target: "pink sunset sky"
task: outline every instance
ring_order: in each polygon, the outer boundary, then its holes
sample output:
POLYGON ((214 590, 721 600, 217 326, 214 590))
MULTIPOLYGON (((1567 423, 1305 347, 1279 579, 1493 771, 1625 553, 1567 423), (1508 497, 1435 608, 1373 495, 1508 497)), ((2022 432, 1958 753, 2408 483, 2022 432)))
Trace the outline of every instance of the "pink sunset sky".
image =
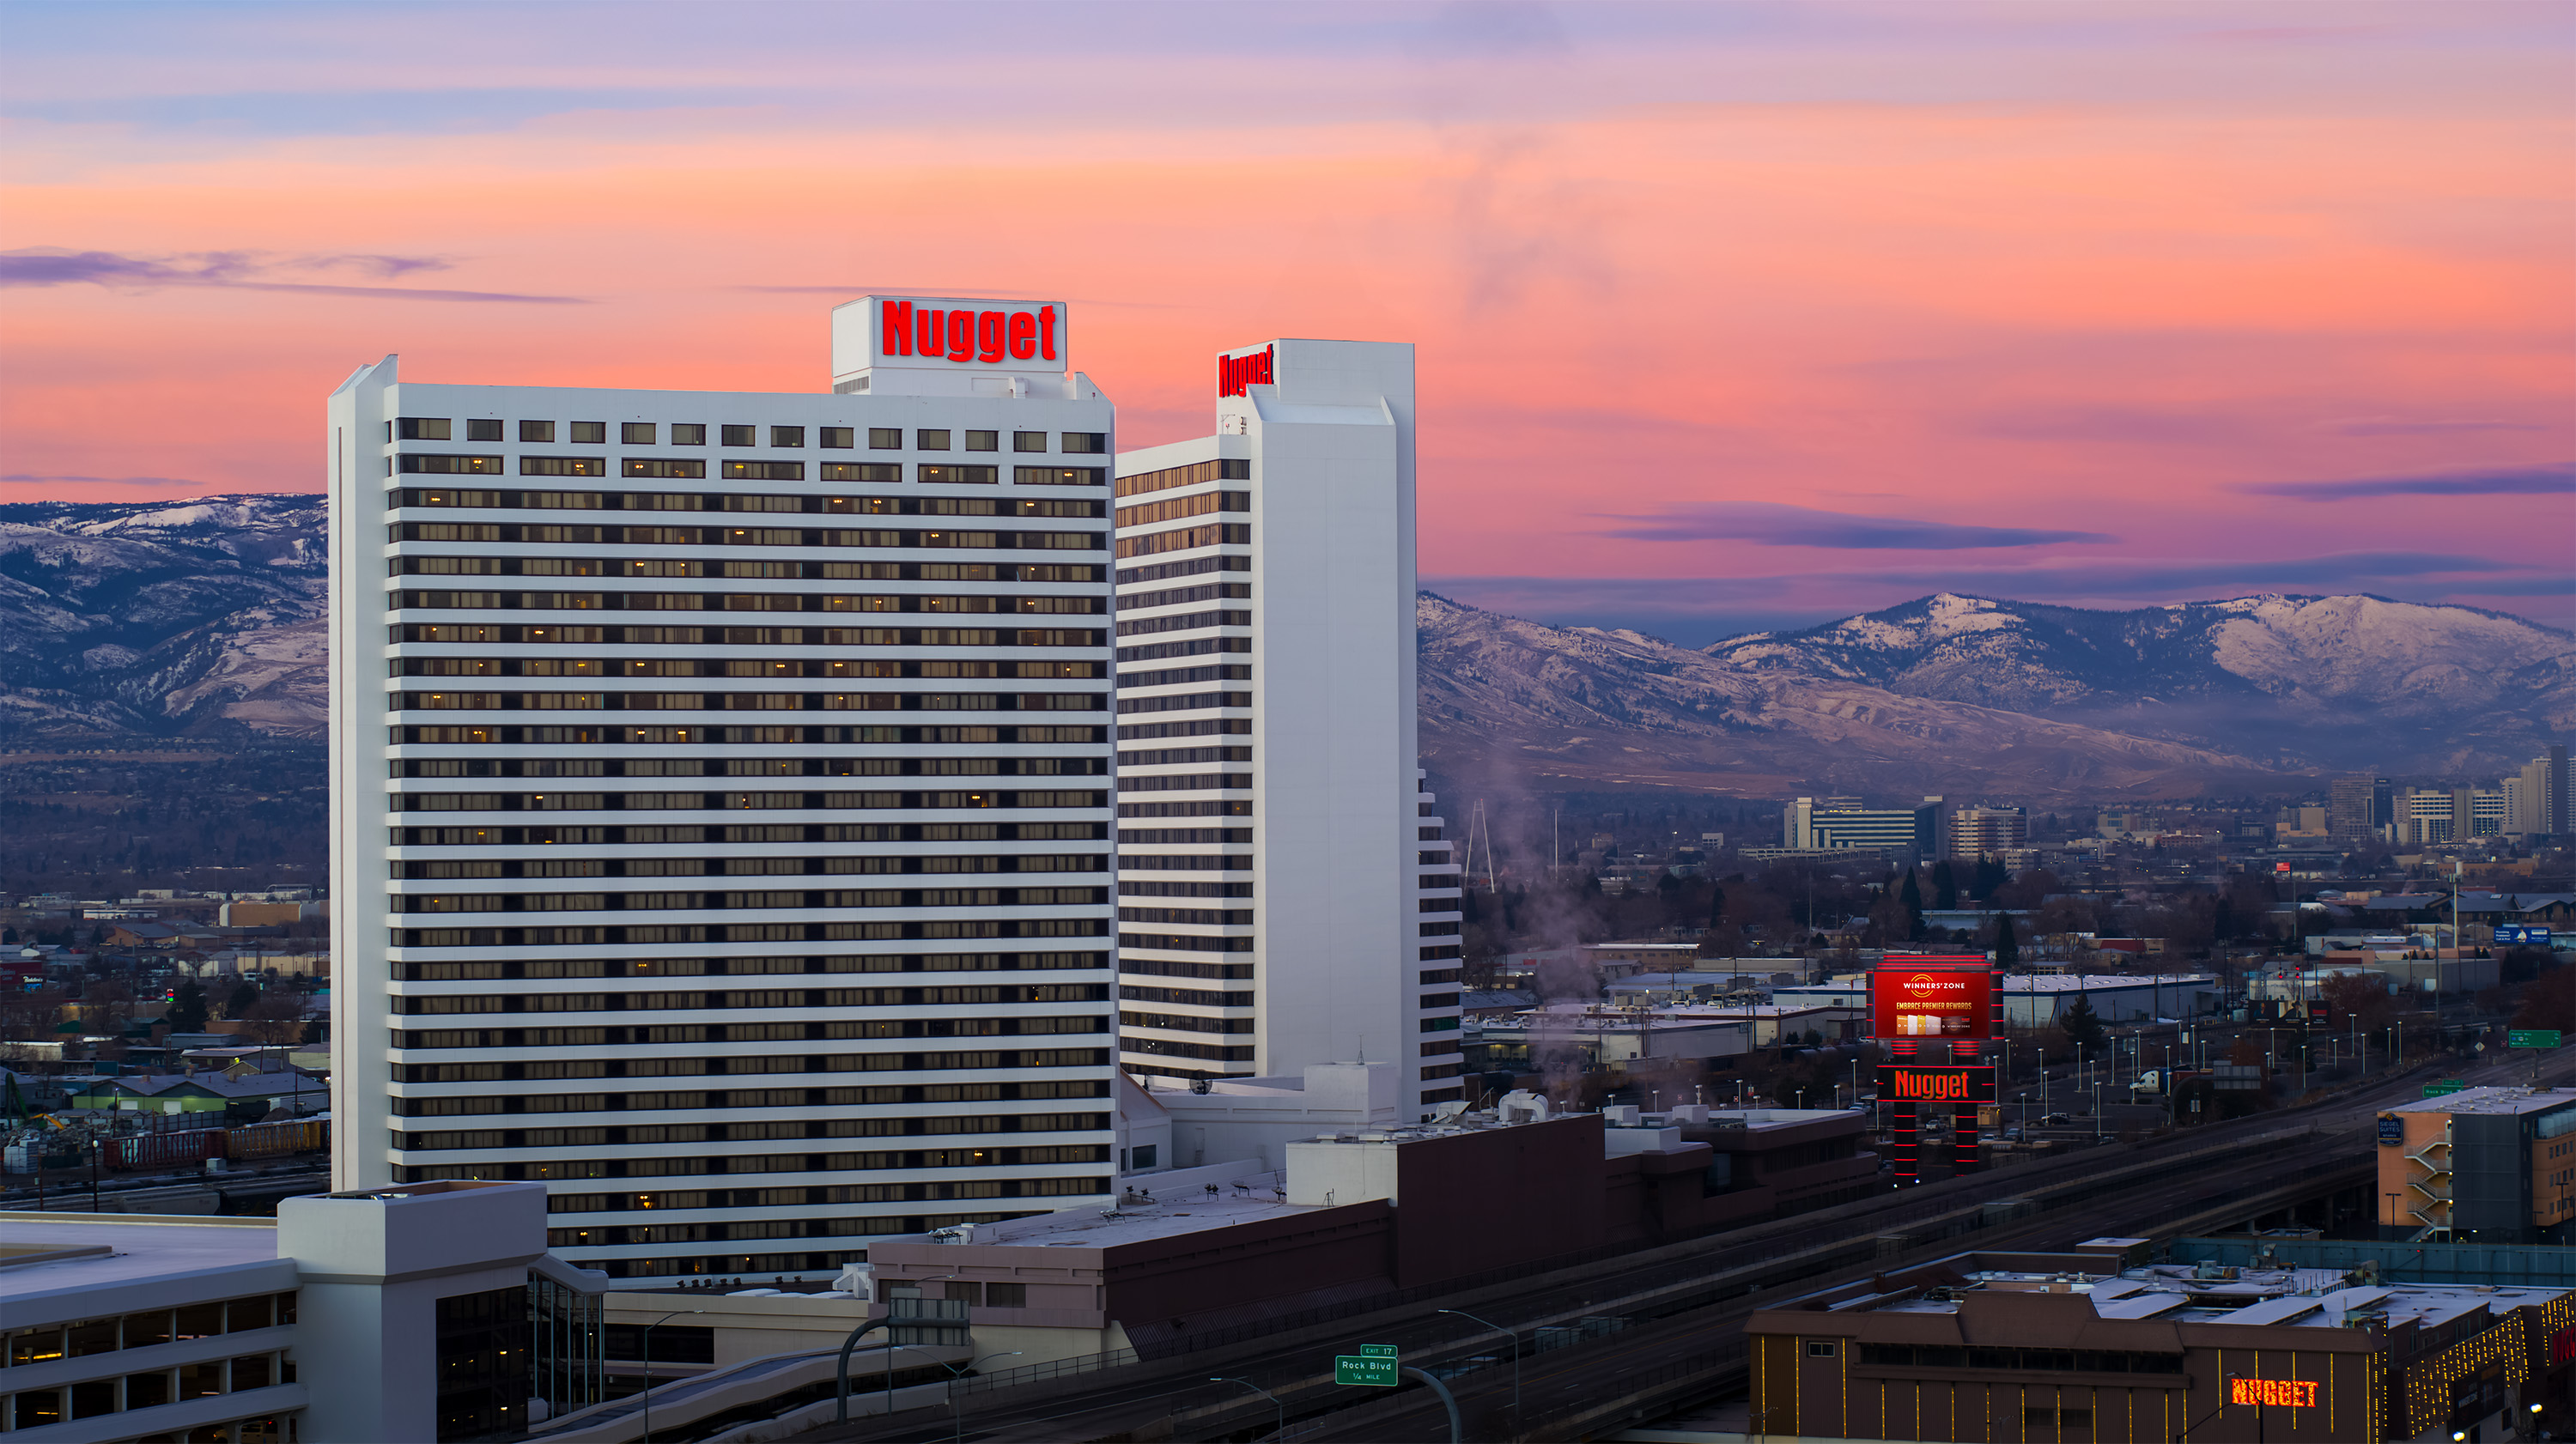
POLYGON ((2116 609, 2261 591, 2364 592, 2576 620, 2576 10, 2556 4, 1905 4, 1644 6, 10 5, 0 16, 1 212, 0 501, 123 500, 320 489, 322 399, 354 365, 394 351, 417 380, 821 391, 829 305, 867 290, 1068 299, 1079 366, 1117 399, 1129 447, 1205 432, 1213 351, 1282 335, 1412 340, 1420 347, 1421 568, 1426 587, 1545 621, 1637 626, 1688 643, 1881 607, 1936 589, 2116 609))

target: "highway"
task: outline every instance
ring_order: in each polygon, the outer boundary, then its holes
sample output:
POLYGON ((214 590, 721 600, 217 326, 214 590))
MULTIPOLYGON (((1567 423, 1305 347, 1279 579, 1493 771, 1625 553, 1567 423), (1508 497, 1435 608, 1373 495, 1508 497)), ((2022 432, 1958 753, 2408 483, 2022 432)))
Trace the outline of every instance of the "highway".
MULTIPOLYGON (((2169 1229, 2195 1212, 2221 1227, 2276 1196, 2355 1186, 2372 1165, 2366 1125, 2382 1105, 2419 1098, 2422 1084, 2453 1070, 2429 1063, 2346 1098, 2129 1144, 2114 1144, 1573 1267, 1533 1271, 1527 1278, 1106 1373, 968 1398, 965 1434, 1001 1442, 1150 1436, 1183 1440, 1267 1435, 1274 1407, 1237 1384, 1209 1384, 1209 1375, 1248 1379, 1286 1402, 1289 1439, 1392 1441, 1447 1438, 1445 1411, 1419 1384, 1389 1396, 1330 1384, 1329 1358, 1364 1343, 1397 1345, 1411 1365, 1493 1355, 1497 1364, 1452 1381, 1475 1439, 1566 1437, 1557 1426, 1643 1389, 1660 1410, 1707 1396, 1740 1370, 1743 1319, 1753 1306, 1887 1265, 1877 1239, 1892 1232, 1921 1237, 1900 1255, 1907 1262, 1973 1247, 2060 1246, 2097 1234, 2169 1229), (1522 1432, 1512 1429, 1510 1345, 1504 1336, 1437 1309, 1465 1308, 1529 1337, 1536 1326, 1611 1316, 1631 1321, 1621 1333, 1522 1361, 1522 1432), (2046 1211, 1979 1228, 1982 1202, 2031 1198, 2046 1211)), ((945 1409, 819 1429, 795 1437, 809 1441, 927 1441, 950 1434, 945 1409)), ((2470 1082, 2528 1082, 2531 1064, 2520 1059, 2466 1070, 2470 1082)), ((2553 1083, 2576 1073, 2576 1052, 2554 1060, 2544 1074, 2553 1083)))

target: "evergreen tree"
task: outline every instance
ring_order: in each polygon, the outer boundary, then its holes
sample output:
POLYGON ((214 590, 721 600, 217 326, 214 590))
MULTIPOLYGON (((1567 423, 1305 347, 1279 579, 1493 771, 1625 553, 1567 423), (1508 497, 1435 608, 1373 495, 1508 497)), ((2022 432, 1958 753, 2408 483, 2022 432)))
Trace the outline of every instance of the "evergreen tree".
POLYGON ((2009 913, 1998 913, 1994 949, 1994 962, 1996 967, 2007 969, 2018 964, 2018 942, 2014 920, 2009 913))
POLYGON ((1931 874, 1934 891, 1934 906, 1941 910, 1955 909, 1958 904, 1956 876, 1951 861, 1944 859, 1935 863, 1931 874))
POLYGON ((1927 935, 1923 915, 1923 902, 1921 890, 1915 872, 1908 868, 1900 894, 1900 901, 1905 911, 1907 920, 1907 942, 1919 942, 1927 935))
POLYGON ((1707 926, 1712 932, 1723 926, 1725 919, 1726 897, 1722 886, 1713 885, 1710 909, 1707 926))
POLYGON ((1996 890, 2010 880, 2010 875, 1999 860, 1989 857, 1981 857, 1976 865, 1969 890, 1971 898, 1977 901, 1984 901, 1992 897, 1996 890))
POLYGON ((192 979, 178 985, 163 1016, 173 1032, 188 1033, 202 1032, 209 1016, 208 1004, 201 987, 192 979))
POLYGON ((2059 1017, 2059 1024, 2071 1042, 2088 1051, 2099 1049, 2105 1036, 2104 1026, 2090 1003, 2088 994, 2080 993, 2059 1017))
POLYGON ((223 1015, 228 1019, 238 1020, 246 1017, 251 1009, 257 1005, 260 996, 259 990, 247 980, 240 980, 226 997, 223 1006, 223 1015))

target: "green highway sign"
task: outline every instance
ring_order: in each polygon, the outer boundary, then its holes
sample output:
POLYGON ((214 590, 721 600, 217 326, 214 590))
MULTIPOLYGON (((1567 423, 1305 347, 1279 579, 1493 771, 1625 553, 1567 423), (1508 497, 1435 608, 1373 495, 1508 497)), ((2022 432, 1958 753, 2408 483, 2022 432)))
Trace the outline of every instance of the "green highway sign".
POLYGON ((2458 1079, 2448 1079, 2425 1085, 2422 1091, 2422 1096, 2429 1098, 2461 1092, 2465 1085, 2458 1079))
POLYGON ((1362 1355, 1337 1355, 1334 1359, 1334 1382, 1338 1385, 1397 1387, 1400 1382, 1400 1365, 1394 1346, 1374 1345, 1365 1347, 1362 1355))
POLYGON ((2512 1048, 2553 1049, 2562 1046, 2562 1032, 2558 1030, 2508 1030, 2508 1046, 2512 1048))

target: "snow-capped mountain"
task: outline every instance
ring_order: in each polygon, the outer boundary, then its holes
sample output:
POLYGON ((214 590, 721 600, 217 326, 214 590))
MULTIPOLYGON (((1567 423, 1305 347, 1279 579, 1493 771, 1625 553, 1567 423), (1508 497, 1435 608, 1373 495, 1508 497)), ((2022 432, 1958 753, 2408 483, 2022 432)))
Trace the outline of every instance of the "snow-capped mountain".
MULTIPOLYGON (((1444 776, 1560 786, 1678 786, 1768 797, 1810 792, 1936 792, 2105 797, 2271 788, 2283 774, 2364 767, 2399 776, 2482 777, 2513 768, 2576 727, 2576 638, 2504 614, 2354 596, 2249 598, 2107 613, 1942 594, 1800 632, 1746 635, 1693 651, 1639 633, 1535 624, 1425 594, 1419 601, 1424 758, 1444 776)), ((326 721, 324 505, 317 496, 248 495, 174 503, 0 505, 0 741, 212 736, 240 724, 277 736, 319 738, 326 721)))
POLYGON ((328 713, 322 605, 326 576, 324 505, 314 496, 246 495, 174 502, 76 504, 39 502, 0 506, 0 736, 15 742, 203 734, 237 723, 282 735, 320 736, 328 713))
POLYGON ((2455 773, 2517 766, 2576 722, 2576 637, 2514 617, 2470 608, 2403 603, 2366 595, 2253 597, 2106 613, 1943 594, 1793 634, 1759 634, 1721 641, 1706 652, 1733 670, 1863 683, 1915 698, 1991 707, 2241 754, 2272 766, 2377 768, 2397 772, 2455 773))
POLYGON ((1425 595, 1419 607, 1425 757, 1452 777, 1494 768, 1548 778, 1706 788, 1772 797, 1795 791, 2143 795, 2270 788, 2281 774, 2362 766, 2400 775, 2466 776, 2515 768, 2576 721, 2576 638, 2505 615, 2365 597, 2264 597, 2107 613, 1942 594, 1796 633, 1754 634, 1694 652, 1636 632, 1540 626, 1425 595))

